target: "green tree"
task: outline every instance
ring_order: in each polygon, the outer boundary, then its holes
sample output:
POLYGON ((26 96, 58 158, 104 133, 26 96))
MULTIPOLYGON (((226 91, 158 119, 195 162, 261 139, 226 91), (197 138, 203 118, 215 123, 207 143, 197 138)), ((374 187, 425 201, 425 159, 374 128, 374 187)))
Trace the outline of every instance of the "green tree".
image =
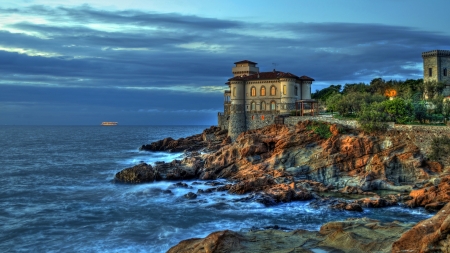
POLYGON ((397 123, 404 124, 413 120, 414 119, 413 114, 413 107, 411 103, 404 100, 405 99, 399 98, 395 98, 392 100, 387 100, 383 102, 384 108, 384 112, 386 112, 389 116, 389 121, 392 121, 397 123))
POLYGON ((374 103, 365 106, 358 116, 357 120, 359 124, 361 129, 367 132, 371 132, 382 131, 387 130, 388 126, 387 122, 389 121, 389 115, 385 111, 385 104, 381 103, 374 102, 374 103))
POLYGON ((339 102, 342 98, 342 95, 338 93, 335 93, 331 95, 326 99, 325 104, 328 111, 335 112, 337 111, 337 106, 339 102))
POLYGON ((342 86, 340 85, 330 85, 330 86, 321 90, 316 90, 316 92, 312 94, 312 98, 315 99, 322 100, 320 101, 325 101, 332 95, 340 92, 342 86))

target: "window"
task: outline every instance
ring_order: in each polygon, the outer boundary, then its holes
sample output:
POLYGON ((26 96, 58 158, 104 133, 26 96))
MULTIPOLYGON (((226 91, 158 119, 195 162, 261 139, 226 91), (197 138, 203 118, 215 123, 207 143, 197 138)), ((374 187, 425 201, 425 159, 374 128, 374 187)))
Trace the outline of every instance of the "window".
POLYGON ((265 102, 261 102, 260 108, 261 106, 261 111, 265 111, 266 109, 266 103, 265 102))
POLYGON ((429 68, 428 70, 429 74, 428 72, 429 77, 432 77, 432 68, 429 68))
POLYGON ((447 72, 447 68, 444 68, 443 72, 443 76, 447 76, 448 75, 447 72))
POLYGON ((287 89, 285 84, 283 87, 283 94, 286 95, 286 91, 287 89))
POLYGON ((254 115, 252 115, 251 120, 254 120, 254 115))
POLYGON ((233 90, 233 97, 236 97, 236 87, 234 87, 233 90))
POLYGON ((251 110, 254 111, 256 110, 256 103, 255 102, 251 102, 251 110))
POLYGON ((295 86, 295 95, 298 96, 298 88, 299 87, 295 86))
POLYGON ((277 95, 276 94, 276 90, 275 86, 272 86, 270 91, 270 95, 273 96, 277 95))
POLYGON ((272 101, 270 104, 270 108, 272 111, 276 110, 276 105, 275 101, 272 101))
POLYGON ((256 96, 256 89, 257 88, 253 87, 251 89, 251 96, 256 96))
POLYGON ((261 88, 260 95, 262 96, 266 96, 266 89, 263 85, 261 88))

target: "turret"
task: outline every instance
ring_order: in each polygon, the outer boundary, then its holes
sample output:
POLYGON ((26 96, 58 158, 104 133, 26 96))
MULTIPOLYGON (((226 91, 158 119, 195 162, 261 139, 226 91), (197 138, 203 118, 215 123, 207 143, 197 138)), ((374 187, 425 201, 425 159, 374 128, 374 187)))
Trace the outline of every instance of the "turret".
POLYGON ((257 63, 255 62, 250 61, 246 60, 242 60, 244 61, 239 61, 234 63, 235 65, 236 66, 232 68, 232 72, 234 76, 246 76, 258 73, 259 71, 259 67, 256 67, 257 63))
POLYGON ((245 95, 245 82, 240 80, 236 80, 234 81, 230 81, 231 99, 230 113, 229 124, 228 130, 229 130, 228 134, 234 142, 235 138, 236 139, 239 134, 247 130, 246 128, 245 95))

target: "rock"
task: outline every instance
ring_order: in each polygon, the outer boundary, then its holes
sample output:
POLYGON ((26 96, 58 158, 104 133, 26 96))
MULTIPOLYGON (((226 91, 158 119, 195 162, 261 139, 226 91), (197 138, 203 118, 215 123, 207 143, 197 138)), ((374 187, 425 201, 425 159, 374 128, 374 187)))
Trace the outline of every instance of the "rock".
POLYGON ((363 210, 360 204, 356 203, 348 203, 344 201, 343 201, 336 204, 330 206, 331 209, 340 210, 350 211, 363 212, 363 210))
MULTIPOLYGON (((166 151, 170 152, 197 151, 201 149, 207 148, 210 150, 216 150, 227 143, 224 139, 227 139, 227 130, 223 130, 215 126, 211 126, 210 128, 206 129, 200 134, 195 135, 188 137, 175 140, 169 137, 146 145, 142 145, 138 150, 153 151, 166 151)), ((190 155, 192 156, 199 155, 194 153, 190 155)))
POLYGON ((263 176, 263 177, 247 179, 240 182, 234 185, 232 185, 228 192, 230 193, 241 194, 258 191, 261 190, 266 187, 274 184, 273 180, 271 178, 263 176))
POLYGON ((135 166, 128 168, 125 169, 115 174, 115 181, 117 182, 130 183, 139 183, 152 182, 156 180, 160 179, 160 175, 154 170, 152 166, 145 163, 142 163, 135 166))
POLYGON ((401 234, 410 228, 410 224, 403 224, 394 222, 390 223, 381 223, 378 221, 365 218, 360 219, 350 219, 343 221, 326 223, 320 229, 319 234, 315 231, 297 230, 286 232, 281 230, 276 226, 272 226, 268 229, 262 230, 258 229, 245 233, 226 230, 212 233, 205 238, 195 238, 182 241, 178 244, 169 249, 168 253, 189 253, 222 252, 248 253, 265 252, 348 252, 352 253, 367 252, 391 252, 392 243, 399 238, 401 234))
POLYGON ((429 205, 430 208, 440 206, 439 202, 440 203, 446 203, 450 202, 450 176, 445 176, 440 179, 435 181, 440 183, 436 187, 433 183, 432 186, 416 190, 411 191, 409 195, 413 198, 405 203, 411 207, 425 206, 429 205), (431 207, 430 204, 434 204, 431 207))
POLYGON ((197 195, 195 193, 191 192, 188 193, 183 196, 188 199, 196 199, 197 197, 197 195))
POLYGON ((342 189, 338 191, 345 194, 361 194, 365 193, 358 187, 352 186, 347 186, 342 189))
POLYGON ((392 247, 392 252, 405 252, 416 253, 437 252, 450 253, 450 203, 448 203, 433 217, 418 223, 411 229, 403 234, 400 239, 395 242, 392 247))

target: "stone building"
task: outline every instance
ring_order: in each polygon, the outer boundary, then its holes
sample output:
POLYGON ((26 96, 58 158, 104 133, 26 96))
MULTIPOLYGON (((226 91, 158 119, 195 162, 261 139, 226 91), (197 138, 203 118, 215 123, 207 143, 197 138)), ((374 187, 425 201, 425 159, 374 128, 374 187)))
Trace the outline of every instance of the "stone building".
POLYGON ((422 53, 423 63, 423 76, 424 82, 429 82, 433 81, 440 82, 447 84, 443 92, 445 96, 450 96, 450 72, 449 74, 450 66, 450 50, 434 50, 422 53))
POLYGON ((244 60, 234 63, 235 67, 232 68, 233 77, 229 79, 227 83, 230 89, 224 92, 224 113, 218 113, 218 125, 223 129, 228 129, 229 135, 233 140, 242 132, 247 130, 254 129, 273 124, 276 117, 282 115, 289 115, 291 111, 296 109, 296 102, 300 100, 307 101, 311 101, 311 84, 315 80, 307 76, 297 76, 291 73, 274 70, 270 72, 260 72, 256 62, 244 60))

